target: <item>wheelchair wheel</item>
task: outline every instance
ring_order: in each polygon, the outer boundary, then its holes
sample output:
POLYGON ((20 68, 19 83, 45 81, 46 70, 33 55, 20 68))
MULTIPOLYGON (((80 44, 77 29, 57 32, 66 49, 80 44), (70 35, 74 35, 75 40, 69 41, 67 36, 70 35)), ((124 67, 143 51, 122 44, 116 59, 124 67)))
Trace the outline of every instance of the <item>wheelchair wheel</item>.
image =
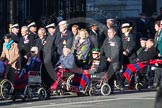
POLYGON ((14 89, 13 84, 7 79, 5 79, 1 81, 0 86, 0 93, 3 99, 9 99, 13 96, 12 95, 14 89))
POLYGON ((111 90, 110 86, 106 83, 102 83, 104 84, 101 86, 101 94, 104 96, 110 95, 111 91, 111 90))
POLYGON ((143 86, 143 84, 141 83, 136 83, 135 88, 136 90, 140 91, 143 86))
POLYGON ((47 93, 45 89, 43 88, 39 88, 38 91, 38 96, 39 100, 45 100, 47 97, 47 93))
POLYGON ((69 76, 66 82, 66 88, 68 92, 70 89, 70 82, 71 84, 73 77, 74 79, 74 74, 73 74, 69 76))

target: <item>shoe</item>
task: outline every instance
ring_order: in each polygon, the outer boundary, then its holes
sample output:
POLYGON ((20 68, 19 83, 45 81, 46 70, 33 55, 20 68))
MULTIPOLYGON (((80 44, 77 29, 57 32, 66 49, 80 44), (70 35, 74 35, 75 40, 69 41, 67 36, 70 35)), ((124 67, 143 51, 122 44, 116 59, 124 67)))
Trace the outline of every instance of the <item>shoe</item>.
POLYGON ((13 102, 17 101, 16 100, 16 96, 12 95, 14 96, 11 96, 12 103, 13 102))
POLYGON ((154 89, 157 91, 158 91, 160 87, 158 86, 154 89))
POLYGON ((120 90, 122 92, 124 92, 124 87, 121 87, 120 90))
POLYGON ((50 95, 47 95, 46 99, 44 100, 49 100, 50 99, 50 95))
POLYGON ((131 90, 135 88, 135 83, 134 82, 130 82, 128 89, 131 90))
POLYGON ((110 95, 114 94, 114 91, 112 91, 111 90, 110 95))
POLYGON ((133 90, 134 88, 134 86, 130 86, 129 85, 128 90, 133 90))

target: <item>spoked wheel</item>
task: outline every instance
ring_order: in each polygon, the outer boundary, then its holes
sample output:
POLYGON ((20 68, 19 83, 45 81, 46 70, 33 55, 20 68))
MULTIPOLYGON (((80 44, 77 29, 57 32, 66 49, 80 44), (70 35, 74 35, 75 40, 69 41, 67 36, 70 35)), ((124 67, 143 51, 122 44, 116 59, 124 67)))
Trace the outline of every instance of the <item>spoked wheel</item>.
POLYGON ((70 89, 70 85, 72 81, 73 77, 74 79, 74 74, 73 74, 69 76, 66 83, 66 88, 68 92, 70 89))
POLYGON ((111 91, 111 90, 110 86, 106 83, 102 83, 104 84, 101 86, 101 94, 104 96, 110 95, 111 91))
POLYGON ((12 95, 14 89, 13 85, 9 80, 5 79, 1 81, 0 86, 0 93, 3 99, 9 99, 13 96, 12 95))
POLYGON ((140 91, 143 86, 143 84, 141 83, 136 83, 135 88, 136 90, 140 91))
POLYGON ((47 97, 47 93, 45 89, 43 88, 39 88, 38 91, 38 96, 39 100, 45 100, 47 97))

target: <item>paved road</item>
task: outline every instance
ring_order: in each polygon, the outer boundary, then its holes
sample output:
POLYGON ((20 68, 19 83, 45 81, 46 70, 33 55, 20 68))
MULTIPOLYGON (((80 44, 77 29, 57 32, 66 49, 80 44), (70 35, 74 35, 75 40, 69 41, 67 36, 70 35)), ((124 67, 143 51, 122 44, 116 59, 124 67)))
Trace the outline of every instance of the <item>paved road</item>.
POLYGON ((140 92, 130 91, 125 92, 127 93, 121 94, 123 93, 118 93, 108 96, 90 96, 78 97, 74 95, 76 94, 65 96, 53 96, 52 99, 48 100, 41 101, 35 100, 31 102, 23 102, 19 100, 15 103, 11 102, 10 100, 4 101, 5 100, 0 100, 0 108, 154 108, 154 103, 156 92, 154 91, 144 91, 140 92))

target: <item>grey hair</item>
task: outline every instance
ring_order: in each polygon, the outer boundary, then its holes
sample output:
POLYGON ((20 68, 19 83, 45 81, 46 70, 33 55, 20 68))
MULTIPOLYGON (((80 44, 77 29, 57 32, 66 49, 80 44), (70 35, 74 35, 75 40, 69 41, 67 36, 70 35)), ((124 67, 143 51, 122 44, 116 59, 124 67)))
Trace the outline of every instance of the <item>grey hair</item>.
POLYGON ((22 26, 21 29, 25 29, 28 33, 29 30, 27 26, 22 26))

